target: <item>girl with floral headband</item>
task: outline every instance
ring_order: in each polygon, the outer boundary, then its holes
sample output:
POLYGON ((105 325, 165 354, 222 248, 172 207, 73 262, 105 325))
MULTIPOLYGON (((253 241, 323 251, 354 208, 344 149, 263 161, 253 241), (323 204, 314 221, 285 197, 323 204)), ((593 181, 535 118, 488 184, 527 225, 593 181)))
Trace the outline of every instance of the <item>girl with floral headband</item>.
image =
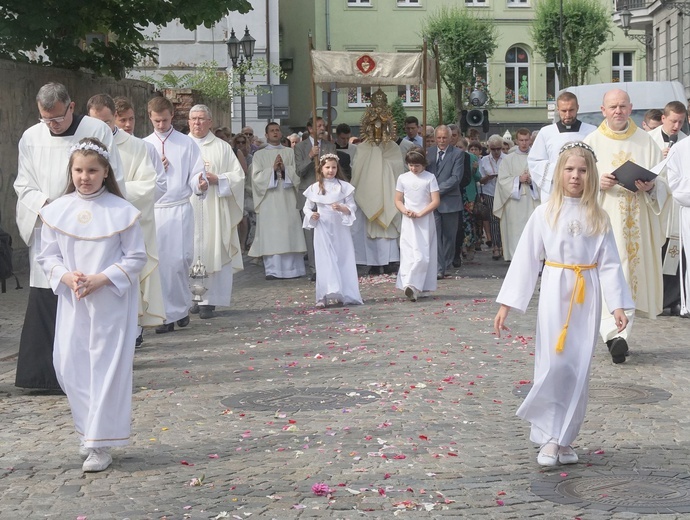
POLYGON ((355 220, 356 205, 354 201, 354 187, 344 180, 337 155, 329 153, 320 157, 319 167, 316 173, 317 182, 308 187, 303 194, 305 198, 303 228, 314 230, 314 252, 316 268, 316 307, 332 305, 362 304, 362 300, 359 289, 354 249, 350 228, 355 220))
POLYGON ((93 138, 85 138, 71 148, 68 169, 69 180, 66 194, 40 210, 43 225, 41 234, 42 248, 37 259, 58 299, 53 361, 59 383, 69 401, 76 430, 81 442, 79 452, 84 457, 83 472, 104 471, 113 462, 108 447, 126 445, 130 438, 133 358, 137 326, 139 287, 138 277, 147 259, 142 233, 138 221, 140 213, 123 198, 117 185, 105 145, 93 138))
POLYGON ((541 446, 537 459, 538 465, 576 464, 578 457, 571 445, 577 437, 584 420, 588 396, 590 367, 599 332, 601 316, 602 296, 620 331, 629 323, 624 311, 635 307, 622 271, 619 257, 608 217, 598 202, 599 180, 594 153, 586 143, 572 142, 562 148, 554 173, 554 188, 548 202, 536 208, 523 231, 497 300, 501 305, 494 321, 494 329, 499 339, 501 331, 508 330, 506 320, 510 307, 525 312, 534 291, 545 258, 538 304, 533 387, 516 413, 519 417, 531 423, 530 439, 541 446))

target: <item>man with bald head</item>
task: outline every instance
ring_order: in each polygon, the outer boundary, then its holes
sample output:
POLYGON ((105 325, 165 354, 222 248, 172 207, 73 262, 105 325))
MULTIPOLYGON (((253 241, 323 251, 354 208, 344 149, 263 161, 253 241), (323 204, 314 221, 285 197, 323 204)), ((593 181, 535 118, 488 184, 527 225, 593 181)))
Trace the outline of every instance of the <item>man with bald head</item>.
MULTIPOLYGON (((655 319, 663 310, 663 293, 661 251, 665 238, 665 226, 661 215, 669 196, 668 186, 665 180, 659 177, 649 182, 636 181, 634 192, 619 186, 612 172, 629 160, 649 170, 662 160, 661 150, 647 132, 638 127, 630 117, 633 106, 627 92, 616 88, 605 94, 601 110, 605 119, 598 128, 583 140, 595 150, 601 190, 600 202, 609 215, 624 273, 636 305, 635 315, 655 319)), ((626 312, 630 321, 624 332, 619 332, 611 315, 603 313, 600 332, 609 349, 614 363, 624 363, 628 349, 627 338, 632 332, 633 314, 626 312)))

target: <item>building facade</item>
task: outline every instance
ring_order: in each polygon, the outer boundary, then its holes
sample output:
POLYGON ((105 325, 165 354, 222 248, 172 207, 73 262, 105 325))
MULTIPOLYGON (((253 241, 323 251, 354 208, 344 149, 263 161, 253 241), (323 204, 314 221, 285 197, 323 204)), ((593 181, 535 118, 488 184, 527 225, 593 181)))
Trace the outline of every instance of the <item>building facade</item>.
MULTIPOLYGON (((280 2, 281 60, 292 64, 286 81, 290 86, 291 116, 285 123, 296 128, 303 127, 311 112, 310 69, 308 50, 308 35, 311 30, 315 48, 319 50, 398 52, 420 51, 422 47, 421 29, 427 16, 442 6, 453 7, 460 4, 478 16, 493 19, 497 30, 497 49, 487 62, 488 88, 496 107, 490 111, 491 133, 502 133, 523 126, 538 128, 548 122, 549 109, 559 88, 554 67, 536 52, 530 33, 535 4, 533 0, 386 0, 292 0, 280 2)), ((597 72, 589 74, 588 83, 647 80, 646 50, 643 43, 627 37, 613 26, 612 34, 597 62, 597 72)), ((337 118, 334 123, 344 122, 357 129, 370 94, 366 89, 341 89, 338 93, 337 118)), ((390 103, 397 96, 401 97, 407 113, 422 119, 421 95, 419 87, 384 87, 390 103)), ((436 105, 437 93, 430 89, 428 106, 436 105)), ((321 106, 321 94, 317 88, 317 104, 321 106)), ((609 10, 610 2, 601 0, 609 10)), ((443 122, 451 122, 445 113, 443 122)))

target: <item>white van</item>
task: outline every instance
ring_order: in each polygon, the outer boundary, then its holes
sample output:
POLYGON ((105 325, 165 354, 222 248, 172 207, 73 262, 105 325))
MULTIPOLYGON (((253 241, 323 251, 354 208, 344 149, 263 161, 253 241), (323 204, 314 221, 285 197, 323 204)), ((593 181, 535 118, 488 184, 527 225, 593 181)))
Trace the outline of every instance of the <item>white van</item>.
MULTIPOLYGON (((571 92, 577 96, 579 108, 578 113, 578 119, 597 126, 602 122, 603 118, 601 110, 604 94, 610 90, 619 89, 628 92, 633 106, 632 118, 638 126, 641 126, 644 115, 648 110, 654 108, 662 110, 669 101, 680 101, 687 107, 687 100, 684 87, 679 81, 641 81, 635 82, 606 83, 569 87, 562 90, 571 92)), ((558 112, 555 110, 555 117, 558 118, 558 112)))

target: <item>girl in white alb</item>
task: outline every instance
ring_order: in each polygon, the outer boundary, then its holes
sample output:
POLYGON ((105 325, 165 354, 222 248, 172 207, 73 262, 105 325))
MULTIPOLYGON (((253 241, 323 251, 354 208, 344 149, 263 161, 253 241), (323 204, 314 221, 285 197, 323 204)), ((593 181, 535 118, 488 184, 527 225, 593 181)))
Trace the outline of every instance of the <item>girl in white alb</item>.
POLYGON ((43 223, 41 239, 43 245, 38 260, 58 298, 57 316, 53 360, 58 380, 69 401, 76 430, 81 440, 80 453, 84 456, 83 471, 103 471, 113 462, 107 447, 124 445, 129 442, 131 422, 132 380, 134 347, 137 330, 139 274, 148 259, 139 222, 140 212, 122 197, 116 183, 106 147, 97 139, 85 138, 72 148, 68 169, 69 183, 66 194, 42 208, 40 214, 43 223))
POLYGON ((440 205, 439 187, 434 175, 425 170, 426 158, 421 148, 412 148, 405 157, 409 170, 398 178, 396 186, 395 201, 396 207, 403 215, 401 227, 400 246, 400 265, 395 287, 404 291, 409 300, 416 301, 420 293, 437 289, 437 242, 436 229, 433 210, 440 205))
POLYGON ((499 338, 502 330, 509 330, 504 323, 511 307, 525 312, 533 293, 545 257, 538 307, 533 386, 516 414, 531 423, 530 439, 541 446, 537 459, 538 464, 545 466, 577 463, 578 457, 570 444, 576 439, 584 420, 588 396, 590 367, 600 327, 602 294, 620 332, 629 324, 624 311, 635 307, 622 271, 618 253, 608 217, 598 202, 599 181, 594 154, 589 146, 581 142, 573 142, 564 146, 555 168, 553 192, 548 202, 536 208, 523 231, 497 300, 501 305, 494 322, 495 331, 499 338))
POLYGON ((317 181, 304 191, 305 198, 303 228, 314 229, 314 249, 316 273, 316 307, 324 307, 328 305, 361 304, 362 300, 359 289, 353 243, 350 228, 355 220, 356 205, 354 201, 354 187, 344 180, 336 154, 326 154, 320 157, 319 166, 316 176, 317 181))

